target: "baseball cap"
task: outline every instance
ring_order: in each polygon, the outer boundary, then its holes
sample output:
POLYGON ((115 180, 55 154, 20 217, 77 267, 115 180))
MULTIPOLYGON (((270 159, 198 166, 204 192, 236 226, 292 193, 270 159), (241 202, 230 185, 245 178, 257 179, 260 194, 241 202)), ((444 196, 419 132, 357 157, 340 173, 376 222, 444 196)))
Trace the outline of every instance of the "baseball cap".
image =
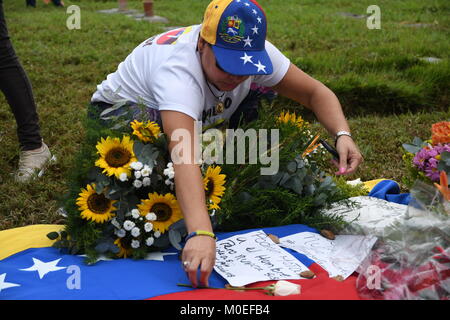
POLYGON ((212 0, 208 6, 205 12, 200 34, 204 40, 210 44, 214 53, 218 64, 222 69, 231 74, 238 75, 260 75, 271 74, 273 71, 273 67, 267 51, 265 49, 265 43, 267 28, 267 23, 265 13, 259 4, 254 0, 212 0))

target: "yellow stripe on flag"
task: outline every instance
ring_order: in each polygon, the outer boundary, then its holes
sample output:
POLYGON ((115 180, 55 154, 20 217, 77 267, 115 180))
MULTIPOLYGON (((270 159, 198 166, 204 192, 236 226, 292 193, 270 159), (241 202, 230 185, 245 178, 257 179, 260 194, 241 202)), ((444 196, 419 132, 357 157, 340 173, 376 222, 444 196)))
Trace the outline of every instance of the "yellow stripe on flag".
POLYGON ((64 225, 52 225, 42 224, 40 225, 33 225, 0 231, 0 260, 4 259, 19 252, 32 248, 51 247, 55 240, 51 240, 47 237, 47 233, 64 230, 64 225))
POLYGON ((385 180, 388 180, 383 178, 381 179, 372 180, 364 182, 363 183, 366 189, 370 192, 378 183, 385 180))

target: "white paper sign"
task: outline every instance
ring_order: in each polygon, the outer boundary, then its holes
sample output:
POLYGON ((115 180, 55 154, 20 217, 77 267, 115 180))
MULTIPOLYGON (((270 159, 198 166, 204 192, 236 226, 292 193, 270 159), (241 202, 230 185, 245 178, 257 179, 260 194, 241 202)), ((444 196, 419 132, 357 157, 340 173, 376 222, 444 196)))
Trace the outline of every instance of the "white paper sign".
POLYGON ((305 255, 317 263, 328 272, 330 277, 334 277, 340 275, 345 279, 353 273, 370 252, 372 247, 378 239, 374 236, 340 235, 336 236, 335 240, 330 240, 325 238, 319 234, 308 232, 303 232, 280 238, 280 245, 284 247, 289 248, 305 255))
POLYGON ((233 286, 242 286, 251 283, 262 281, 288 279, 300 279, 299 273, 308 270, 298 259, 280 247, 271 240, 264 231, 260 230, 240 235, 237 235, 217 242, 216 251, 216 263, 214 269, 222 276, 233 286))

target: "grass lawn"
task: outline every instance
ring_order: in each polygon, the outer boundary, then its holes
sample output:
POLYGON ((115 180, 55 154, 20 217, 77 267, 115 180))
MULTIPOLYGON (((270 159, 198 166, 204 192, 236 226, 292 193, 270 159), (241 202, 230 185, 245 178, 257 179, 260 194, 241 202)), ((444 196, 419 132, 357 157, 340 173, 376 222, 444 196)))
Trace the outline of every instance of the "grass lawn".
MULTIPOLYGON (((399 1, 379 0, 375 3, 381 8, 381 30, 368 30, 365 18, 352 17, 348 14, 367 15, 366 9, 374 1, 326 0, 260 0, 261 5, 266 9, 269 23, 268 30, 269 39, 302 69, 331 88, 339 98, 346 113, 356 140, 366 160, 357 173, 348 179, 366 179, 389 178, 400 182, 405 169, 401 159, 401 144, 412 140, 414 136, 429 138, 432 123, 450 119, 449 100, 450 69, 449 60, 450 3, 446 0, 411 0, 399 1), (430 63, 423 60, 427 56, 441 59, 440 63, 430 63)), ((23 0, 4 0, 4 9, 13 45, 32 83, 40 117, 42 135, 59 160, 41 179, 25 186, 15 184, 10 174, 17 169, 18 149, 15 121, 3 96, 0 97, 0 141, 2 145, 0 159, 0 230, 31 224, 58 222, 58 198, 66 192, 65 177, 72 164, 73 157, 83 139, 82 121, 89 100, 96 87, 143 40, 162 31, 168 26, 183 26, 200 23, 208 0, 154 0, 155 14, 168 18, 170 23, 166 25, 136 21, 126 16, 101 14, 97 10, 117 8, 117 1, 84 0, 74 1, 65 0, 66 7, 74 3, 81 8, 81 30, 69 30, 65 24, 69 16, 64 9, 45 5, 40 0, 36 9, 26 8, 23 0)), ((302 107, 284 99, 278 99, 275 108, 295 110, 310 118, 311 114, 302 107)), ((128 7, 142 11, 142 0, 128 0, 128 7)), ((318 124, 316 129, 325 134, 318 124)))

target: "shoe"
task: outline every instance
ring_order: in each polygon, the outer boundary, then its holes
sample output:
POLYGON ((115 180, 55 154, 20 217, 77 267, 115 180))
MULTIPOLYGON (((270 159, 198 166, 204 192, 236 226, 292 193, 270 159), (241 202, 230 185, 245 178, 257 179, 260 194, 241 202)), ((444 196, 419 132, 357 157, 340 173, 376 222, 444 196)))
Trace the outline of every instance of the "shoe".
POLYGON ((64 7, 64 2, 61 0, 52 0, 52 1, 55 6, 64 7))
POLYGON ((55 161, 56 159, 51 153, 47 145, 43 141, 41 148, 35 150, 25 151, 20 152, 19 168, 15 175, 15 179, 17 182, 24 183, 29 181, 33 178, 42 176, 45 168, 49 161, 55 161))

